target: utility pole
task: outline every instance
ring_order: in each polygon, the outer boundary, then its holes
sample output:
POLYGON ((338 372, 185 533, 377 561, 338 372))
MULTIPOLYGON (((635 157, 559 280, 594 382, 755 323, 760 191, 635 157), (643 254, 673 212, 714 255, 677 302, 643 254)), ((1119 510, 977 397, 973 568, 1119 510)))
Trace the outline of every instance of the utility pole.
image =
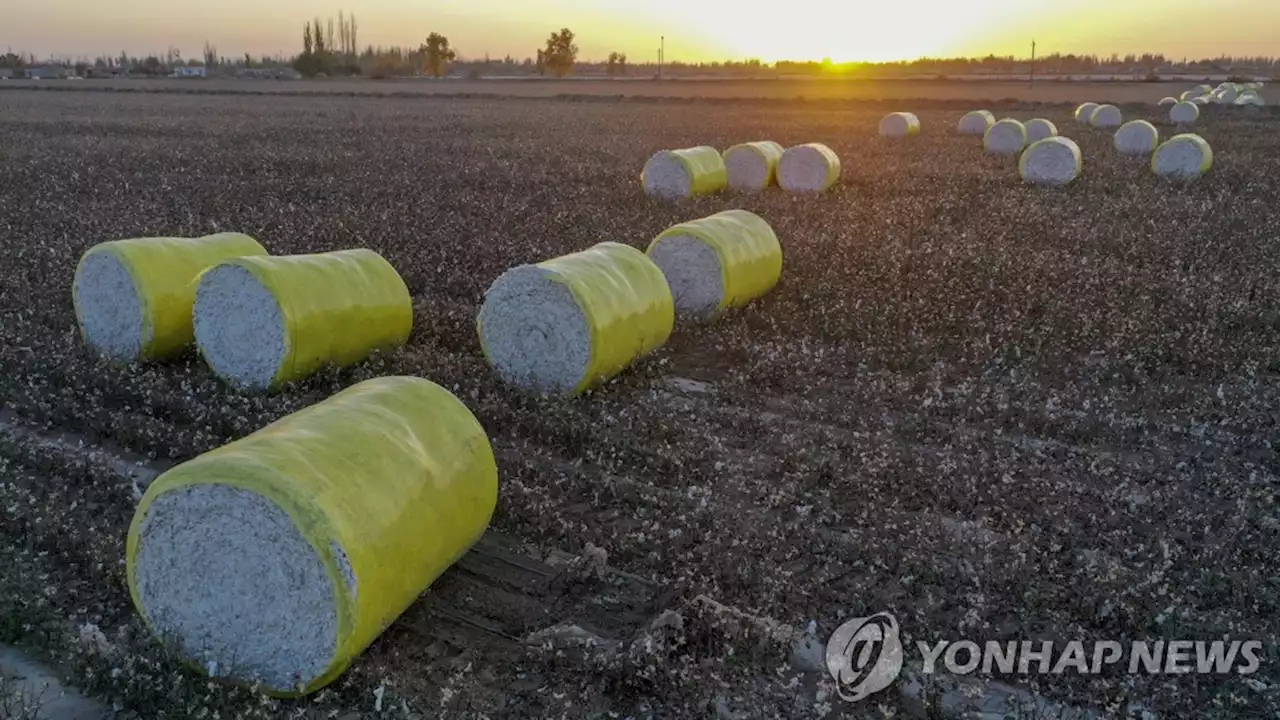
POLYGON ((660 45, 658 59, 658 79, 662 79, 662 72, 665 56, 665 36, 661 36, 660 41, 660 45))
POLYGON ((1031 57, 1030 66, 1029 83, 1032 87, 1034 84, 1035 60, 1036 47, 1036 43, 1033 37, 1031 48, 1031 57))

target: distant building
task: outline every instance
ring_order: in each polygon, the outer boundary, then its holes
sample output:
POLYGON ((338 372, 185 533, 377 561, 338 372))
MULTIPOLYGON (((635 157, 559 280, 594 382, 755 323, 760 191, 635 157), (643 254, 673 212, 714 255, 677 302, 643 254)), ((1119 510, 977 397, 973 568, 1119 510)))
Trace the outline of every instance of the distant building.
POLYGON ((36 66, 24 68, 24 76, 28 79, 66 79, 71 73, 69 69, 61 66, 36 66))
POLYGON ((195 66, 179 65, 174 67, 170 77, 188 78, 197 77, 203 78, 207 75, 205 66, 201 65, 195 66))
POLYGON ((13 71, 8 68, 0 68, 0 79, 7 79, 13 77, 13 71))

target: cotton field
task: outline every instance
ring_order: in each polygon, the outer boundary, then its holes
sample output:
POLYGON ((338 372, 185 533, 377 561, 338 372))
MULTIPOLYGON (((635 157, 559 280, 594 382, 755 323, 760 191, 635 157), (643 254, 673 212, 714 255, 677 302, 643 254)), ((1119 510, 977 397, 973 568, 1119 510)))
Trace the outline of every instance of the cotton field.
MULTIPOLYGON (((1134 100, 1098 84, 1047 103, 951 97, 858 101, 365 97, 0 90, 0 492, 0 638, 65 671, 70 682, 136 718, 334 718, 961 717, 997 690, 903 681, 855 709, 837 696, 820 645, 846 619, 891 611, 911 644, 963 637, 1000 640, 1280 638, 1277 411, 1280 406, 1280 181, 1280 137, 1266 87, 1144 87, 1134 100)), ((1280 669, 1268 659, 1252 674, 1014 676, 1002 679, 1036 704, 1101 717, 1274 717, 1280 710, 1280 669)))

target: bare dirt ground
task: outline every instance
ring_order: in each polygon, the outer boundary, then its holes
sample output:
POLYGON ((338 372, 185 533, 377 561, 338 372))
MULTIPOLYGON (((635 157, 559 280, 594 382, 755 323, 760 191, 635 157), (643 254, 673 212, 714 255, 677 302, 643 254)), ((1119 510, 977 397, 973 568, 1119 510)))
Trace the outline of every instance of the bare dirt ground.
MULTIPOLYGON (((844 618, 891 610, 909 639, 1261 639, 1267 642, 1257 675, 1015 677, 1045 697, 1119 717, 1135 702, 1160 717, 1271 717, 1280 707, 1275 639, 1280 636, 1280 523, 1277 519, 1280 335, 1277 224, 1280 137, 1273 113, 1210 108, 1199 129, 1216 149, 1214 173, 1195 186, 1170 186, 1112 150, 1108 133, 1072 126, 1069 107, 993 106, 1019 117, 1048 116, 1082 145, 1086 171, 1061 192, 1021 186, 1012 161, 983 155, 979 142, 951 134, 960 109, 922 110, 925 133, 905 144, 874 137, 883 104, 857 108, 493 100, 7 92, 0 107, 0 239, 0 401, 17 419, 166 462, 183 461, 365 378, 384 374, 420 374, 455 390, 489 431, 500 459, 501 491, 491 542, 436 584, 330 691, 289 704, 208 683, 167 657, 140 629, 123 586, 123 547, 136 481, 115 463, 0 435, 0 640, 30 647, 67 669, 77 683, 145 719, 194 717, 203 709, 247 717, 360 717, 380 692, 394 717, 746 717, 885 716, 895 697, 850 709, 824 676, 790 663, 788 647, 743 629, 742 612, 796 631, 813 619, 824 639, 844 618), (194 357, 141 368, 113 368, 90 357, 78 342, 68 289, 78 254, 105 238, 198 234, 233 229, 253 234, 276 255, 364 246, 385 254, 415 295, 416 331, 403 351, 263 397, 229 392, 194 357), (787 256, 782 283, 765 300, 706 327, 681 326, 667 347, 598 392, 572 401, 534 400, 497 383, 480 354, 473 321, 486 286, 506 268, 616 239, 640 247, 669 224, 732 207, 750 208, 774 224, 787 256), (827 142, 844 160, 843 183, 823 197, 727 195, 670 205, 644 198, 637 171, 655 149, 762 139, 827 142), (565 622, 583 630, 535 634, 565 622)), ((1125 105, 1130 117, 1160 117, 1153 106, 1125 105)))
MULTIPOLYGON (((1114 81, 1098 82, 1045 79, 1035 81, 933 80, 918 79, 893 81, 850 79, 687 79, 655 81, 648 79, 521 79, 443 80, 405 79, 380 81, 335 79, 292 81, 213 79, 145 79, 15 82, 0 85, 0 90, 36 87, 49 90, 108 90, 130 92, 250 93, 392 95, 463 95, 555 98, 560 96, 698 99, 804 99, 814 101, 916 100, 945 101, 949 100, 1055 102, 1155 103, 1165 96, 1176 96, 1201 80, 1151 83, 1114 81)), ((1269 87, 1262 94, 1272 104, 1280 100, 1269 87)))

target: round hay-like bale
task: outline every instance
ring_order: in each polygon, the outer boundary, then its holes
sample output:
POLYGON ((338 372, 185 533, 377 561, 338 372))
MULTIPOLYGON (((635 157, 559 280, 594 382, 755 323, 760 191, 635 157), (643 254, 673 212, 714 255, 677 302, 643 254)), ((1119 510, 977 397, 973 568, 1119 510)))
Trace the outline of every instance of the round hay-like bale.
MULTIPOLYGON (((1185 102, 1189 102, 1203 94, 1195 89, 1182 92, 1180 95, 1178 100, 1185 102)), ((1209 92, 1207 89, 1205 92, 1209 92)))
POLYGON ((957 124, 957 134, 983 137, 987 131, 996 121, 992 113, 986 110, 975 110, 965 114, 957 124))
POLYGON ((783 262, 782 250, 775 233, 766 221, 747 210, 730 210, 670 227, 654 239, 647 249, 647 254, 662 271, 670 288, 677 314, 700 319, 709 318, 727 308, 744 306, 773 288, 780 276, 783 262))
POLYGON ((879 123, 879 133, 880 137, 903 138, 915 135, 920 132, 920 123, 916 115, 908 112, 894 112, 885 116, 879 123))
POLYGON ((1151 168, 1159 176, 1174 179, 1186 180, 1199 178, 1209 171, 1212 165, 1213 155, 1210 145, 1200 136, 1190 133, 1185 133, 1173 137, 1159 146, 1152 155, 1151 168))
POLYGON ((1074 114, 1075 120, 1080 124, 1085 125, 1089 124, 1094 111, 1098 108, 1098 103, 1087 102, 1078 106, 1074 114))
POLYGON ((1023 181, 1030 184, 1056 186, 1066 185, 1078 177, 1082 169, 1082 156, 1078 145, 1071 139, 1059 136, 1054 136, 1037 141, 1024 151, 1019 161, 1019 171, 1023 181))
POLYGON ((1033 143, 1046 138, 1057 136, 1058 132, 1056 125, 1047 119, 1037 118, 1025 123, 1028 144, 1033 143))
POLYGON ((1194 87, 1191 91, 1196 95, 1203 95, 1209 93, 1214 89, 1210 85, 1206 84, 1201 84, 1194 87))
POLYGON ((1246 106, 1261 107, 1265 106, 1265 102, 1261 96, 1256 94, 1246 94, 1242 93, 1240 97, 1238 97, 1235 104, 1238 106, 1246 106))
POLYGON ((1171 107, 1169 113, 1170 121, 1176 124, 1188 124, 1193 123, 1199 118, 1200 110, 1197 104, 1190 102, 1180 102, 1171 107))
POLYGON ((758 141, 735 145, 726 150, 723 156, 726 170, 728 187, 739 192, 759 192, 765 190, 776 181, 776 169, 784 151, 780 144, 770 141, 758 141))
POLYGON ((1178 99, 1171 97, 1164 97, 1159 101, 1158 105, 1163 107, 1164 106, 1170 106, 1175 105, 1178 101, 1178 99))
POLYGON ((638 249, 607 241, 589 249, 531 265, 518 266, 503 273, 488 289, 476 324, 484 354, 501 378, 511 385, 541 394, 574 395, 618 374, 638 358, 665 344, 674 326, 674 302, 662 270, 638 249))
POLYGON ((987 132, 984 137, 984 147, 989 153, 1005 155, 1015 154, 1022 151, 1027 141, 1027 131, 1025 126, 1019 121, 1007 118, 996 122, 987 132))
POLYGON ((779 162, 777 174, 779 186, 791 192, 810 193, 826 191, 837 182, 842 166, 837 155, 827 146, 817 143, 809 143, 788 148, 779 162))
POLYGON ((336 679, 369 644, 483 534, 497 501, 497 467, 487 436, 468 408, 435 383, 416 377, 385 377, 361 382, 321 402, 165 472, 150 485, 134 513, 126 548, 127 581, 134 605, 156 637, 172 643, 191 664, 212 675, 261 686, 272 695, 291 697, 315 691, 336 679))
POLYGON ((1114 135, 1114 145, 1119 152, 1129 155, 1143 155, 1153 152, 1159 143, 1159 132, 1155 126, 1144 120, 1134 120, 1124 124, 1114 135))
POLYGON ((659 151, 650 158, 644 167, 641 177, 643 190, 652 197, 671 200, 715 193, 724 189, 727 183, 727 173, 722 155, 714 147, 699 146, 691 148, 659 151))
POLYGON ((1108 128, 1119 127, 1122 123, 1122 113, 1117 107, 1107 104, 1098 106, 1090 118, 1090 123, 1093 127, 1108 128))
POLYGON ((195 344, 214 373, 241 389, 264 390, 307 377, 327 365, 346 366, 360 362, 376 350, 399 347, 407 341, 412 325, 412 301, 407 287, 394 268, 381 256, 367 248, 312 255, 237 258, 219 263, 200 276, 193 312, 195 344))
POLYGON ((266 251, 254 238, 238 233, 221 233, 197 238, 142 238, 104 242, 93 247, 83 255, 76 269, 72 293, 76 318, 84 341, 98 354, 116 362, 133 362, 161 358, 181 352, 193 342, 192 307, 195 297, 194 280, 208 267, 226 259, 251 255, 265 255, 266 251))

